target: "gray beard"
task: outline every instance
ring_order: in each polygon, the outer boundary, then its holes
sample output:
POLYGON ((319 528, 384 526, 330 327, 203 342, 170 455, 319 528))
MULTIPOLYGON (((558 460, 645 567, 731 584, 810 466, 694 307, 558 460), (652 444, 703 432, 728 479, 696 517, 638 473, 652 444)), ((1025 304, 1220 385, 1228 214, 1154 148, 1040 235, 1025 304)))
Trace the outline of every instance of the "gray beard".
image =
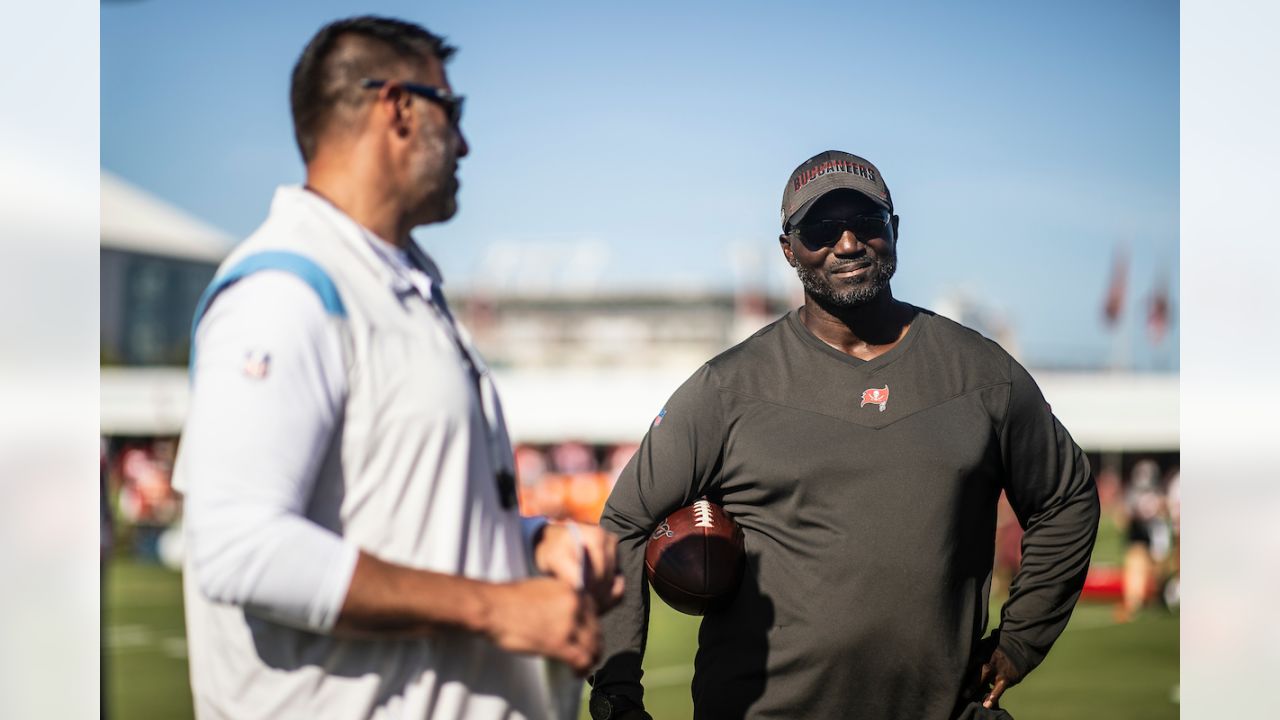
POLYGON ((888 286, 896 270, 896 255, 890 257, 876 260, 872 270, 872 276, 868 282, 862 283, 843 291, 837 291, 833 288, 822 270, 816 270, 797 264, 795 268, 798 276, 807 294, 823 305, 841 308, 857 307, 873 300, 888 286))

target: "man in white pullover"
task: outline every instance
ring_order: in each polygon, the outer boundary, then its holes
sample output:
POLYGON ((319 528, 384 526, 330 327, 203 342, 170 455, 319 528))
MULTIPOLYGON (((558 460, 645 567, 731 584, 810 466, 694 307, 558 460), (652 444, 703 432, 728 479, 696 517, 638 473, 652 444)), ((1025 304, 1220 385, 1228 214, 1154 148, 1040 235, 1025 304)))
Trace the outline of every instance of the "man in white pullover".
POLYGON ((445 304, 438 269, 409 236, 415 226, 446 220, 455 213, 456 166, 468 149, 458 125, 462 106, 443 70, 452 48, 417 24, 365 16, 331 23, 314 36, 293 70, 291 100, 296 138, 307 168, 306 186, 279 188, 265 223, 229 256, 202 299, 193 325, 192 402, 174 482, 186 494, 187 557, 185 591, 192 687, 198 717, 212 718, 543 718, 553 706, 544 656, 583 674, 599 658, 598 614, 618 601, 622 583, 614 568, 616 539, 597 528, 522 522, 515 505, 512 451, 489 372, 445 304))

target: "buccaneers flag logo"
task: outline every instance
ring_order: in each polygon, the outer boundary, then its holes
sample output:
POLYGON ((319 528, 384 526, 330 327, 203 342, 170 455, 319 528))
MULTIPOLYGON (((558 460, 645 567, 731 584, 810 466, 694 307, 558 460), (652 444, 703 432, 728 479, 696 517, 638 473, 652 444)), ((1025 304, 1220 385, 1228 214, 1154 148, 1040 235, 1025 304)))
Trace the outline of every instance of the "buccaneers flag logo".
POLYGON ((879 389, 867 389, 862 392, 860 407, 864 407, 869 404, 875 405, 879 405, 879 411, 884 412, 889 396, 889 389, 887 385, 883 388, 879 389))

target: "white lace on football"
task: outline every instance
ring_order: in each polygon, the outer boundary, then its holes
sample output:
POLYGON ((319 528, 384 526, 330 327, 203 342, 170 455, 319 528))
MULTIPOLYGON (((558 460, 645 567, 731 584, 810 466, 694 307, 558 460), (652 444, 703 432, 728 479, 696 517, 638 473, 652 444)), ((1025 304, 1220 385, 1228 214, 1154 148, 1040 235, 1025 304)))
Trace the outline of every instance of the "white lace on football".
POLYGON ((711 504, 705 500, 697 500, 693 505, 693 509, 695 517, 695 527, 709 528, 714 527, 711 504))

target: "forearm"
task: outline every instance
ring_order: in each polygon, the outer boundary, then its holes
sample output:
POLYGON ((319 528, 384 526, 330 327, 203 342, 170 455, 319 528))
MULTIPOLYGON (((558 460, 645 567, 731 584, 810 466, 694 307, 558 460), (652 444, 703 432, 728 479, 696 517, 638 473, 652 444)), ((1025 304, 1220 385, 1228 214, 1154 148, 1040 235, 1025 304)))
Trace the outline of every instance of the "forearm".
POLYGON ((1022 562, 1011 584, 1010 596, 1002 611, 1000 647, 1023 672, 1028 672, 1040 663, 1067 624, 1083 587, 1097 531, 1099 512, 1097 493, 1091 480, 1078 484, 1075 492, 1059 506, 1030 521, 1022 542, 1022 562))
POLYGON ((448 628, 483 634, 490 630, 495 584, 389 563, 362 551, 357 558, 354 572, 333 631, 335 635, 363 637, 425 635, 448 628))
POLYGON ((648 532, 638 536, 634 528, 629 531, 616 519, 606 514, 601 523, 604 528, 619 535, 618 566, 626 580, 622 601, 610 612, 603 617, 601 622, 605 641, 604 653, 605 661, 595 672, 592 678, 593 687, 608 694, 624 696, 637 704, 642 704, 643 694, 641 665, 646 643, 649 614, 649 594, 643 566, 644 544, 648 532))
POLYGON ((501 583, 483 581, 397 565, 361 552, 333 634, 340 636, 362 638, 423 636, 450 629, 480 635, 507 652, 548 656, 564 662, 582 675, 598 660, 599 634, 596 609, 590 597, 579 593, 559 580, 544 578, 501 583))
POLYGON ((647 639, 650 598, 644 564, 645 545, 654 527, 669 513, 688 504, 711 488, 720 463, 726 429, 720 402, 719 383, 710 365, 704 365, 672 395, 664 407, 663 421, 652 426, 614 486, 601 519, 601 526, 618 536, 618 566, 626 581, 621 604, 603 618, 606 660, 593 677, 592 686, 608 694, 625 696, 638 704, 643 696, 641 664, 647 639))
POLYGON ((251 613, 306 630, 343 637, 384 637, 426 635, 448 627, 483 634, 489 630, 495 584, 393 564, 343 543, 341 538, 296 516, 261 523, 254 532, 235 534, 202 523, 193 534, 193 568, 201 591, 215 601, 239 605, 251 613))
POLYGON ((1000 648, 1024 674, 1038 666, 1065 627, 1081 591, 1097 531, 1099 512, 1097 491, 1086 456, 1055 417, 1031 377, 1020 365, 1010 359, 1012 378, 1008 411, 1001 436, 1006 455, 1006 491, 1024 530, 1022 563, 1011 585, 1010 596, 1002 611, 1000 648))

